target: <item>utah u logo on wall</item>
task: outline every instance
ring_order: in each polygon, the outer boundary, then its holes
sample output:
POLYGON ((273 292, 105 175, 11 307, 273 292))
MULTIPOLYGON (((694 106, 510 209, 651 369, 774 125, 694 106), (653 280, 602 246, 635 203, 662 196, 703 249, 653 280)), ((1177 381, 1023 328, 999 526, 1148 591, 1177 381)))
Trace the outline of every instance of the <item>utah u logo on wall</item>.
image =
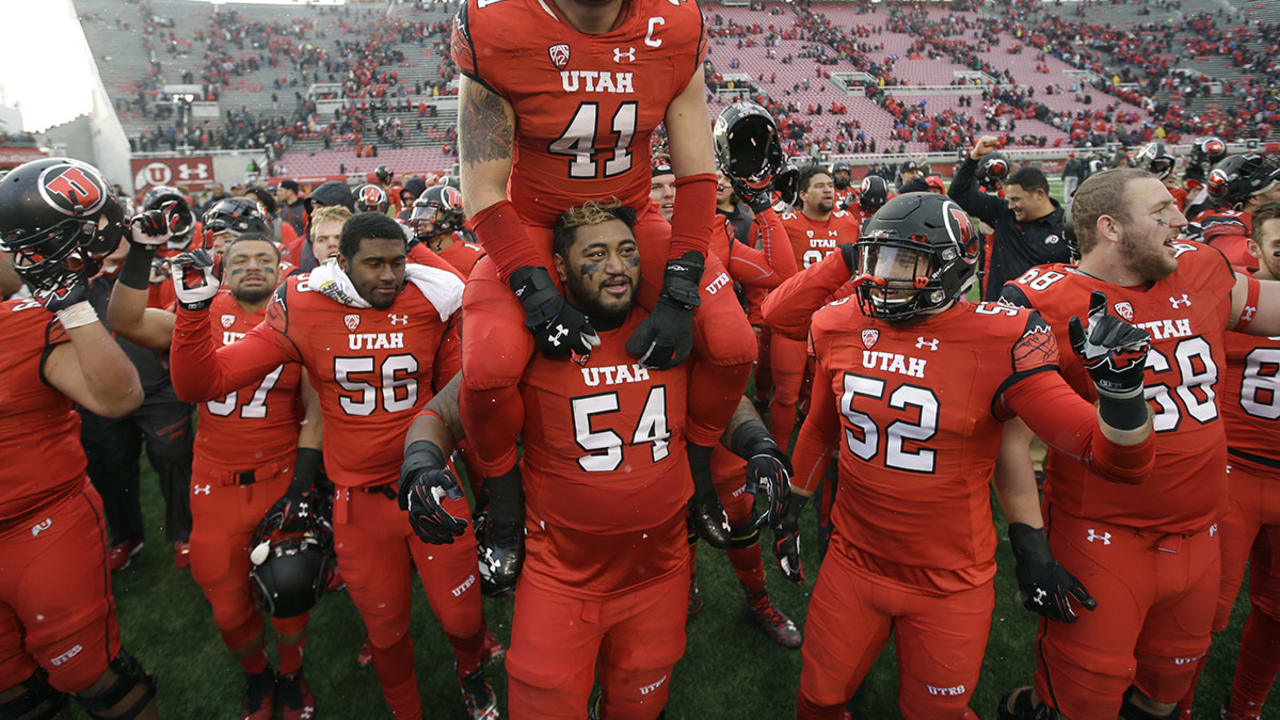
POLYGON ((568 64, 570 57, 570 45, 561 43, 555 45, 549 46, 548 51, 550 59, 557 69, 563 70, 568 64))

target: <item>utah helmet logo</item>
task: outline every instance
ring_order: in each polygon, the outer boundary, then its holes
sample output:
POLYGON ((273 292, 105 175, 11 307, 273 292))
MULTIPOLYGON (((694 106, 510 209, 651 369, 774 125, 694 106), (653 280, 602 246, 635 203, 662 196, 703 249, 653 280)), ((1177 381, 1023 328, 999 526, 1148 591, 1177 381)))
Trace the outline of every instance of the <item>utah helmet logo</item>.
POLYGON ((861 340, 865 348, 870 349, 875 345, 878 340, 879 334, 879 330, 875 329, 863 329, 861 332, 861 340))
POLYGON ((47 167, 41 174, 37 182, 39 192, 47 204, 64 214, 73 217, 81 217, 98 211, 104 204, 109 194, 104 181, 93 169, 73 161, 68 161, 47 167))
POLYGON ((232 314, 222 314, 220 317, 220 322, 224 328, 230 328, 235 322, 236 316, 232 314))
POLYGON ((1134 314, 1132 304, 1126 301, 1122 301, 1114 303, 1114 309, 1118 315, 1128 322, 1132 322, 1134 318, 1134 314))
POLYGON ((344 316, 344 323, 349 331, 355 331, 359 326, 361 322, 361 318, 359 314, 348 314, 344 316))
POLYGON ((563 70, 568 64, 570 57, 570 45, 563 43, 549 46, 548 51, 550 59, 557 69, 563 70))

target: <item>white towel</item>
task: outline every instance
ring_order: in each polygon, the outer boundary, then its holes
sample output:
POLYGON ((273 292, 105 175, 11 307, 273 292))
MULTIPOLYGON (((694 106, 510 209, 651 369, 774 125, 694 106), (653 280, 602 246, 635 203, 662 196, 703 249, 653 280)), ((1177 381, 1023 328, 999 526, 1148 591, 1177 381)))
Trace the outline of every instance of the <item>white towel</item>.
MULTIPOLYGON (((463 283, 457 276, 444 270, 418 264, 410 263, 405 265, 405 280, 419 290, 425 298, 430 301, 437 310, 442 321, 446 321, 461 307, 463 283)), ((331 258, 310 272, 309 279, 311 288, 344 305, 357 308, 371 308, 370 304, 359 295, 347 274, 338 266, 337 258, 331 258)))

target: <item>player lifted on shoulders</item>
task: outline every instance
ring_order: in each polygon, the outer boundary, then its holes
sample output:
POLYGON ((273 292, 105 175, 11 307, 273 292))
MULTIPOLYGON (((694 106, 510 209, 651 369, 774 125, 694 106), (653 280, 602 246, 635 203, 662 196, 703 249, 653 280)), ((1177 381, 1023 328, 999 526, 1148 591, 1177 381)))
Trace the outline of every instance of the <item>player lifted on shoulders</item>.
MULTIPOLYGON (((459 116, 462 193, 469 219, 489 257, 478 262, 467 284, 461 410, 489 483, 506 488, 516 461, 514 434, 523 424, 524 407, 515 387, 535 349, 555 358, 589 354, 600 340, 584 314, 565 302, 551 272, 552 225, 563 211, 588 201, 618 200, 638 214, 634 229, 644 266, 636 301, 652 312, 627 340, 628 351, 647 368, 676 367, 693 349, 693 382, 700 391, 689 398, 689 460, 693 465, 696 489, 690 508, 698 533, 723 548, 730 532, 710 479, 709 455, 741 397, 755 356, 755 339, 718 259, 707 257, 707 240, 714 213, 716 186, 701 64, 706 51, 702 16, 696 2, 661 0, 468 0, 458 12, 451 51, 462 73, 459 116), (666 125, 677 189, 671 224, 649 209, 651 135, 660 122, 666 125)), ((497 574, 509 581, 518 569, 518 550, 504 542, 497 574)), ((518 518, 499 519, 495 501, 493 529, 519 527, 518 518)))
MULTIPOLYGON (((401 226, 384 214, 363 213, 352 216, 343 226, 338 256, 308 274, 293 276, 274 293, 265 321, 236 342, 217 348, 207 310, 219 290, 207 255, 180 256, 174 275, 179 304, 171 349, 175 387, 181 397, 194 401, 217 400, 238 389, 258 383, 283 363, 296 362, 305 368, 319 393, 325 431, 323 445, 325 471, 336 487, 333 527, 338 560, 349 592, 368 629, 375 669, 388 706, 400 720, 422 718, 409 626, 411 568, 416 567, 431 606, 455 651, 459 678, 470 717, 480 720, 497 718, 496 703, 481 666, 486 636, 476 575, 475 536, 468 534, 447 548, 430 548, 405 527, 396 500, 397 461, 403 436, 416 413, 459 369, 458 313, 463 283, 451 268, 406 264, 406 241, 401 226)), ((466 512, 465 499, 449 500, 448 505, 458 516, 466 512)))
MULTIPOLYGON (((641 276, 641 251, 631 229, 635 217, 627 206, 588 204, 565 213, 555 227, 555 265, 569 301, 585 312, 603 341, 581 365, 535 356, 518 385, 529 409, 523 426, 524 452, 519 468, 527 496, 528 557, 517 587, 512 646, 507 658, 510 715, 514 718, 579 720, 584 715, 594 676, 598 671, 605 719, 650 720, 660 715, 667 700, 671 670, 685 649, 685 593, 689 580, 685 503, 692 491, 691 472, 683 454, 690 375, 683 365, 668 369, 645 368, 625 351, 626 338, 650 314, 634 302, 641 276)), ((457 482, 444 467, 445 452, 461 429, 447 389, 420 417, 408 434, 402 481, 414 528, 424 539, 447 540, 465 528, 434 500, 442 489, 456 492, 457 482)), ((779 462, 753 460, 754 480, 767 482, 773 499, 785 505, 773 484, 786 479, 779 462)), ((763 453, 758 421, 755 433, 742 433, 739 451, 753 455, 763 453)))
MULTIPOLYGON (((790 578, 799 583, 798 514, 835 451, 840 475, 833 516, 834 532, 809 606, 798 705, 800 719, 838 718, 892 631, 897 645, 900 677, 899 707, 904 717, 946 720, 975 717, 967 704, 977 682, 993 611, 996 539, 987 486, 1001 442, 1001 423, 1020 415, 1061 452, 1118 481, 1133 482, 1150 470, 1152 455, 1150 415, 1142 396, 1142 364, 1149 341, 1147 333, 1104 311, 1104 298, 1083 299, 1077 312, 1089 311, 1086 326, 1073 319, 1072 346, 1085 357, 1092 380, 1107 390, 1098 408, 1078 397, 1058 374, 1059 344, 1038 313, 991 303, 972 304, 961 300, 973 277, 978 236, 968 216, 951 200, 933 193, 910 193, 891 200, 865 225, 861 238, 786 282, 765 301, 765 316, 777 332, 802 331, 816 305, 791 291, 816 286, 832 293, 856 274, 857 295, 814 312, 809 337, 816 364, 812 406, 796 442, 793 499, 775 535, 779 562, 790 578)), ((1009 520, 1018 581, 1028 608, 1067 623, 1076 620, 1074 605, 1093 609, 1089 592, 1053 559, 1044 534, 1034 479, 996 484, 996 493, 1009 520)))
POLYGON ((0 336, 5 339, 0 358, 0 541, 0 718, 59 717, 71 694, 93 719, 156 720, 155 681, 121 646, 107 562, 103 502, 88 480, 75 403, 105 417, 123 417, 138 408, 144 396, 135 368, 103 326, 87 298, 87 282, 123 238, 124 211, 109 194, 107 183, 95 168, 63 157, 26 162, 0 180, 0 251, 15 254, 14 267, 35 298, 0 302, 0 336))
MULTIPOLYGON (((1280 285, 1235 272, 1218 250, 1203 244, 1176 242, 1186 222, 1165 186, 1153 175, 1139 169, 1119 168, 1090 176, 1077 190, 1072 203, 1073 227, 1081 255, 1079 265, 1049 265, 1033 268, 1004 287, 1001 300, 1040 311, 1061 343, 1069 334, 1068 317, 1096 291, 1106 292, 1110 310, 1151 331, 1152 343, 1146 366, 1146 398, 1153 404, 1156 452, 1155 469, 1141 486, 1112 482, 1065 454, 1051 450, 1044 491, 1051 546, 1058 560, 1081 576, 1098 602, 1098 610, 1074 624, 1043 623, 1038 641, 1034 692, 1018 690, 999 706, 1001 718, 1065 717, 1074 720, 1097 718, 1175 718, 1209 645, 1221 564, 1218 525, 1227 504, 1227 440, 1217 404, 1228 330, 1267 336, 1280 335, 1280 285)), ((1032 476, 1026 428, 1009 422, 996 472, 1032 476)), ((1090 400, 1098 395, 1081 362, 1064 357, 1063 375, 1078 393, 1090 400)))

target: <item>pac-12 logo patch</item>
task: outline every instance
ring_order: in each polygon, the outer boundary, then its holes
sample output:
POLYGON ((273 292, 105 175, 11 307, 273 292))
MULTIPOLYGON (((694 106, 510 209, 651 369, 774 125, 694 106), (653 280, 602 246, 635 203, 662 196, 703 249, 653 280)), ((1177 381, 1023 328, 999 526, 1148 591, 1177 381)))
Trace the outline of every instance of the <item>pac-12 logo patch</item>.
POLYGON ((1127 322, 1132 322, 1134 318, 1134 314, 1132 304, 1126 301, 1122 301, 1114 303, 1114 309, 1117 314, 1127 322))
POLYGON ((563 43, 549 46, 548 51, 549 56, 553 64, 558 69, 563 70, 568 64, 570 57, 570 45, 563 43))
POLYGON ((865 329, 861 331, 861 339, 865 348, 870 349, 875 345, 878 340, 879 332, 877 329, 865 329))
POLYGON ((359 314, 348 314, 344 316, 344 323, 349 331, 355 331, 359 326, 361 322, 361 318, 359 314))

